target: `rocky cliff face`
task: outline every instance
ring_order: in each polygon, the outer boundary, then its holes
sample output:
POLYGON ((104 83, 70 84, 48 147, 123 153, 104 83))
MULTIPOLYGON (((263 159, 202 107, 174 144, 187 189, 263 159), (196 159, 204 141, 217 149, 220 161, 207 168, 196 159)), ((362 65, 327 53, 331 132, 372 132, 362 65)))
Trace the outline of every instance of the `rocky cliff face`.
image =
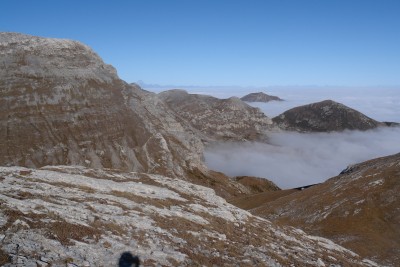
POLYGON ((42 38, 12 33, 0 33, 0 165, 19 165, 33 167, 58 164, 81 165, 99 168, 103 167, 142 171, 172 175, 182 175, 185 169, 201 167, 202 144, 194 134, 186 133, 171 111, 153 94, 144 91, 137 87, 129 85, 119 79, 114 68, 106 64, 88 47, 76 41, 42 38))
POLYGON ((357 111, 339 103, 329 100, 324 101, 302 106, 291 109, 278 116, 273 118, 273 122, 278 125, 281 129, 294 131, 307 132, 319 132, 342 131, 346 129, 351 130, 367 130, 382 126, 386 126, 382 123, 374 120, 357 111))
MULTIPOLYGON (((266 201, 257 208, 253 207, 253 213, 283 224, 298 227, 306 231, 307 233, 326 237, 364 256, 376 260, 384 265, 397 266, 400 261, 400 198, 398 192, 400 192, 400 154, 376 159, 348 167, 338 176, 330 179, 324 183, 301 191, 293 192, 286 196, 280 197, 273 201, 266 201)), ((253 199, 248 199, 249 203, 253 199)))
POLYGON ((225 200, 215 195, 213 190, 177 179, 156 175, 106 170, 96 170, 80 167, 54 166, 38 169, 29 169, 18 167, 0 167, 0 266, 116 266, 119 255, 124 251, 131 251, 140 257, 144 266, 201 266, 205 265, 228 266, 376 266, 373 262, 363 259, 354 253, 323 238, 311 236, 291 227, 279 227, 264 219, 252 215, 225 202, 225 200))
POLYGON ((189 125, 198 131, 200 136, 204 139, 219 140, 257 140, 265 138, 264 134, 265 130, 271 127, 272 123, 271 119, 264 115, 259 109, 251 107, 239 99, 235 97, 227 99, 220 99, 210 96, 193 94, 189 94, 183 90, 171 90, 163 92, 158 95, 181 119, 184 123, 189 125))
POLYGON ((279 101, 283 101, 282 99, 276 96, 272 96, 264 93, 263 92, 259 92, 257 93, 251 93, 241 98, 242 101, 251 102, 262 102, 279 101))

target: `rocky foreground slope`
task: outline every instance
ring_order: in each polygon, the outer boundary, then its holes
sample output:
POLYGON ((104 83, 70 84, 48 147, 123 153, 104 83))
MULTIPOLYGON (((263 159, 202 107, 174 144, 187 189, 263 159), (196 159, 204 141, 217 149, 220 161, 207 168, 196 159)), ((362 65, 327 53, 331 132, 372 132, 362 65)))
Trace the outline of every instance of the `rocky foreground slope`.
POLYGON ((210 189, 173 178, 139 173, 124 173, 119 171, 87 169, 83 167, 51 166, 38 169, 28 169, 20 167, 0 167, 0 263, 4 266, 66 266, 115 266, 121 251, 131 251, 141 257, 144 266, 212 266, 376 266, 373 262, 361 258, 354 253, 323 238, 311 236, 291 227, 278 227, 267 220, 252 215, 227 203, 210 189))
POLYGON ((365 257, 371 258, 385 265, 397 266, 400 261, 400 199, 399 195, 400 189, 400 154, 371 160, 349 167, 338 176, 330 179, 323 183, 301 191, 295 190, 287 190, 280 192, 264 193, 245 198, 246 201, 236 199, 236 203, 243 207, 251 208, 252 213, 272 220, 280 224, 298 227, 310 234, 326 237, 356 252, 365 257))
POLYGON ((176 112, 177 116, 181 118, 183 124, 187 124, 198 130, 200 136, 205 140, 234 140, 238 141, 247 140, 260 140, 265 138, 265 131, 271 127, 272 121, 258 109, 250 106, 239 99, 240 98, 233 97, 226 99, 219 99, 211 96, 194 94, 190 94, 183 90, 175 90, 164 91, 158 95, 170 108, 176 112))
POLYGON ((344 105, 331 100, 327 100, 319 102, 293 108, 273 118, 273 122, 281 129, 286 130, 304 132, 325 132, 349 130, 367 130, 376 128, 380 126, 385 126, 387 125, 372 119, 359 112, 344 105))

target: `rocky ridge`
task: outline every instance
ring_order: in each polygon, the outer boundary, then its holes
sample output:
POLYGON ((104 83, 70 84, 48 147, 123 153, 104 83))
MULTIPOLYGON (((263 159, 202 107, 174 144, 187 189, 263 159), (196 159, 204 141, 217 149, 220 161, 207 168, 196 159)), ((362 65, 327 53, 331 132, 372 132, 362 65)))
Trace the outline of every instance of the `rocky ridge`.
POLYGON ((11 33, 0 33, 0 66, 0 88, 2 88, 0 98, 0 165, 14 164, 32 167, 59 164, 76 164, 98 168, 104 167, 160 173, 183 174, 183 167, 190 163, 201 165, 201 143, 194 137, 185 133, 181 126, 161 103, 154 109, 157 100, 153 95, 145 92, 136 87, 130 86, 119 79, 114 68, 106 64, 88 47, 75 41, 43 38, 11 33), (175 151, 175 157, 171 156, 171 151, 175 151))
POLYGON ((291 227, 279 227, 264 219, 252 215, 227 203, 224 199, 217 196, 212 189, 192 184, 175 178, 132 172, 128 173, 112 170, 95 170, 82 167, 66 166, 49 166, 38 169, 30 169, 19 167, 0 167, 0 229, 0 258, 2 266, 115 266, 121 252, 128 250, 140 256, 144 266, 189 266, 212 265, 223 266, 378 266, 370 260, 364 260, 354 253, 323 238, 311 236, 291 227))
POLYGON ((261 140, 265 138, 265 130, 269 129, 272 125, 272 121, 258 109, 248 105, 235 96, 227 99, 219 99, 211 96, 194 94, 190 94, 183 90, 176 89, 163 92, 158 94, 159 98, 167 104, 180 118, 183 124, 187 124, 198 131, 198 135, 204 140, 234 140, 238 141, 247 140, 261 140))
POLYGON ((245 208, 249 208, 253 214, 267 218, 281 225, 289 225, 300 228, 310 234, 326 237, 358 253, 364 257, 370 258, 386 266, 395 266, 400 260, 400 209, 400 199, 398 193, 400 189, 400 154, 376 159, 350 166, 338 176, 332 178, 321 184, 302 190, 285 190, 281 192, 265 193, 244 197, 247 202, 236 200, 236 203, 245 208))
POLYGON ((61 164, 80 165, 97 168, 114 168, 182 176, 186 170, 196 168, 205 169, 202 165, 202 143, 195 135, 186 131, 176 119, 172 111, 161 102, 154 94, 143 91, 139 87, 129 85, 119 79, 114 68, 106 64, 88 47, 76 41, 35 37, 16 33, 0 33, 0 130, 0 165, 20 165, 30 167, 61 164))
POLYGON ((331 100, 323 101, 293 108, 272 119, 275 124, 281 129, 286 130, 304 132, 324 132, 350 130, 367 130, 376 128, 382 126, 386 126, 385 124, 372 119, 359 112, 344 105, 331 100))
POLYGON ((246 95, 242 97, 241 98, 242 101, 251 102, 264 102, 264 103, 272 101, 283 101, 283 99, 279 98, 279 97, 266 94, 262 92, 257 92, 259 93, 251 93, 246 95))

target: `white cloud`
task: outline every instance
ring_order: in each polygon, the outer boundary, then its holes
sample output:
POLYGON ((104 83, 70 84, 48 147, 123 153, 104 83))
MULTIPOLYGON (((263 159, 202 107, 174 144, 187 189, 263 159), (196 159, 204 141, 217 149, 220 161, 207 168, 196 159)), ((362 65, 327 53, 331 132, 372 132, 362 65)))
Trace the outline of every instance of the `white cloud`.
POLYGON ((364 132, 356 131, 347 131, 340 133, 319 133, 305 134, 290 132, 269 134, 271 144, 255 143, 220 143, 207 148, 205 155, 206 163, 209 168, 220 171, 232 176, 247 175, 268 178, 282 188, 292 188, 321 182, 340 173, 347 165, 360 162, 381 156, 400 153, 400 128, 380 128, 378 129, 364 132))

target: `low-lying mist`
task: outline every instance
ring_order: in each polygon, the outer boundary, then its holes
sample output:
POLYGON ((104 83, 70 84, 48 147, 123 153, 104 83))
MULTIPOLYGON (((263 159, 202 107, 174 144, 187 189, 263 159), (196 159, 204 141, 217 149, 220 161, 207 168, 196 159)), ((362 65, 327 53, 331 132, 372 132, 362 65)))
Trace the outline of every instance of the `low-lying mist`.
POLYGON ((337 175, 349 165, 367 160, 400 152, 400 127, 390 128, 386 127, 363 132, 359 131, 350 131, 330 133, 305 133, 285 132, 268 134, 270 138, 269 144, 248 142, 244 143, 221 143, 210 146, 206 149, 205 158, 207 166, 211 169, 219 171, 231 176, 239 176, 243 175, 263 177, 273 181, 280 187, 285 189, 323 182, 329 178, 337 175))

